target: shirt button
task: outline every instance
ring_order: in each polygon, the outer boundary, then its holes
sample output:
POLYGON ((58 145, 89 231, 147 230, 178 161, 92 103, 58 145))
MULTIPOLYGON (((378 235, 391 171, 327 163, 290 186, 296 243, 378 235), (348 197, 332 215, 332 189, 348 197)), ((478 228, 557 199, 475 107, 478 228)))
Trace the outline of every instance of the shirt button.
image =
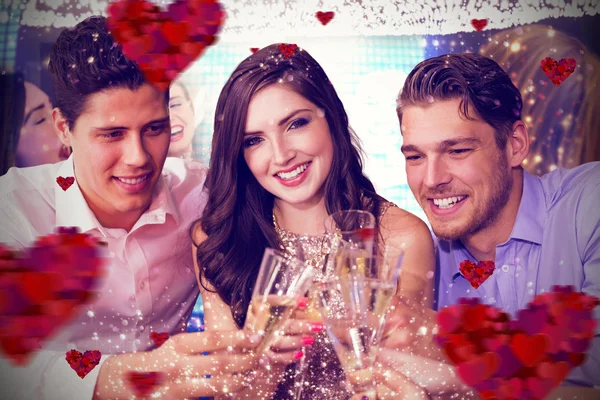
POLYGON ((501 268, 503 272, 508 272, 509 270, 509 265, 506 265, 506 264, 501 267, 501 268))
POLYGON ((139 286, 140 290, 143 290, 145 287, 145 280, 141 281, 141 282, 139 286))

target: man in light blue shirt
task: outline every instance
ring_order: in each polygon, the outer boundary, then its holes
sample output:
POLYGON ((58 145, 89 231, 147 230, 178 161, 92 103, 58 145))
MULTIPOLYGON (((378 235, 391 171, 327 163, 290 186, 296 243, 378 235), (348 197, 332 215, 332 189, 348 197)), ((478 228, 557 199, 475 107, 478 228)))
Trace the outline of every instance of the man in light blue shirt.
MULTIPOLYGON (((570 170, 558 169, 542 177, 530 176, 521 166, 528 153, 530 141, 525 124, 521 121, 522 97, 510 78, 495 61, 477 54, 452 54, 424 60, 408 75, 398 101, 398 111, 403 139, 402 151, 406 159, 407 180, 412 192, 426 214, 436 238, 438 255, 436 309, 458 303, 459 297, 480 298, 482 303, 503 309, 514 317, 537 294, 548 292, 555 285, 572 285, 576 291, 600 297, 600 163, 590 163, 570 170), (474 262, 492 260, 496 266, 494 273, 476 288, 460 272, 460 263, 466 260, 474 262)), ((600 328, 597 324, 595 337, 587 353, 587 362, 580 367, 574 369, 562 384, 586 387, 600 387, 600 328)), ((561 395, 599 396, 600 392, 578 388, 561 388, 561 395)), ((600 320, 600 307, 595 307, 595 320, 600 320)), ((435 321, 432 310, 421 313, 435 321)))

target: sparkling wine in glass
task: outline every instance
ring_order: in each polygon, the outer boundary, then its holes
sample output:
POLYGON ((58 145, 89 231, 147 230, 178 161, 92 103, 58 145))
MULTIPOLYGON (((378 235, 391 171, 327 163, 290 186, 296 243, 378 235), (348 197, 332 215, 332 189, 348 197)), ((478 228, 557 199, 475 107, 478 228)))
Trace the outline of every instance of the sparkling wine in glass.
POLYGON ((312 283, 315 270, 304 263, 294 258, 287 258, 275 249, 267 248, 264 254, 245 322, 244 331, 249 335, 260 335, 261 339, 257 347, 256 352, 261 353, 268 349, 285 323, 293 313, 300 299, 305 296, 312 283))
POLYGON ((338 278, 317 285, 316 291, 319 297, 319 310, 323 317, 328 335, 335 351, 345 372, 349 390, 354 394, 361 394, 374 399, 375 389, 372 367, 374 359, 371 353, 372 339, 373 333, 377 328, 377 318, 370 316, 367 309, 364 277, 358 276, 338 278))

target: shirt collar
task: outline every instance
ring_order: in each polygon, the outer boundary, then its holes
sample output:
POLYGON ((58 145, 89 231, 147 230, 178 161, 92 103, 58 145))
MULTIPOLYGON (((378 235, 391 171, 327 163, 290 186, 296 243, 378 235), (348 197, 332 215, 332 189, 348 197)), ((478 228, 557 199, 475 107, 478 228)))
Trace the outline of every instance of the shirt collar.
MULTIPOLYGON (((509 238, 506 243, 513 239, 524 240, 541 245, 543 237, 543 228, 545 224, 546 212, 546 206, 544 194, 539 178, 532 175, 524 170, 523 188, 522 195, 514 226, 509 238)), ((446 246, 448 251, 452 254, 456 265, 456 269, 452 277, 453 282, 460 274, 460 262, 466 259, 474 259, 460 240, 454 240, 446 241, 438 240, 438 246, 446 246)))
POLYGON ((165 180, 167 179, 163 173, 159 178, 154 191, 153 199, 147 211, 141 216, 132 229, 132 231, 146 224, 152 224, 165 223, 167 214, 171 214, 178 226, 180 221, 180 216, 171 192, 165 180))
MULTIPOLYGON (((98 229, 106 236, 92 211, 90 210, 76 180, 67 190, 63 190, 58 184, 55 186, 56 216, 56 226, 78 227, 82 233, 86 233, 94 229, 98 229)), ((71 155, 58 169, 56 178, 61 177, 65 178, 70 177, 74 177, 73 156, 71 155)))
POLYGON ((543 229, 545 225, 546 215, 546 202, 541 182, 539 178, 530 174, 526 171, 523 171, 524 178, 522 195, 514 226, 508 239, 518 239, 527 241, 538 244, 542 244, 543 234, 543 229))
MULTIPOLYGON (((99 222, 89 207, 79 187, 77 180, 65 191, 57 184, 55 188, 56 212, 56 226, 78 227, 82 233, 86 233, 98 228, 104 237, 110 236, 106 229, 99 222)), ((141 216, 132 229, 132 231, 146 224, 156 224, 166 222, 166 214, 171 214, 178 225, 181 218, 171 193, 168 189, 165 181, 165 177, 161 174, 155 188, 153 198, 149 209, 141 216)), ((57 173, 57 177, 75 177, 72 154, 59 168, 57 173)))

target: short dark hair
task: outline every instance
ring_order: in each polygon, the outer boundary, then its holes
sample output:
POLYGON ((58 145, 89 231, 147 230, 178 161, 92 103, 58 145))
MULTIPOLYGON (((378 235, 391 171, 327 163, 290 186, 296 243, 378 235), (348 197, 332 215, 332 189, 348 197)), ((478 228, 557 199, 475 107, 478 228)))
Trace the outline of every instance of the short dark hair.
POLYGON ((53 79, 55 94, 55 103, 67 121, 68 127, 72 130, 77 119, 85 109, 87 99, 90 95, 107 89, 118 88, 127 88, 133 91, 146 83, 144 75, 135 62, 129 59, 122 53, 121 46, 116 43, 108 30, 105 17, 99 16, 93 16, 79 23, 73 28, 68 28, 62 31, 52 49, 48 66, 53 79))
POLYGON ((407 77, 399 97, 397 111, 401 124, 403 108, 413 105, 425 105, 435 100, 447 100, 461 98, 459 109, 464 117, 468 119, 475 119, 469 112, 469 107, 474 107, 478 116, 495 129, 495 140, 498 148, 504 149, 514 123, 521 119, 521 113, 523 104, 521 95, 506 72, 492 59, 476 54, 467 53, 444 55, 428 59, 418 64, 407 77))

